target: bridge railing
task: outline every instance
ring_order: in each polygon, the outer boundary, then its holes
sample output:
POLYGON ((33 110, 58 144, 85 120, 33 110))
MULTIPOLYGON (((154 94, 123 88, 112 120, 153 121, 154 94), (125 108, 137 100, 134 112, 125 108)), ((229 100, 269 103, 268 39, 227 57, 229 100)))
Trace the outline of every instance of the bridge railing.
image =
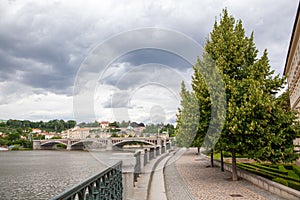
POLYGON ((119 161, 118 163, 104 170, 98 174, 89 178, 82 182, 67 190, 51 199, 54 200, 72 200, 76 199, 81 200, 87 199, 100 200, 112 200, 110 199, 118 200, 122 200, 122 161, 119 161))

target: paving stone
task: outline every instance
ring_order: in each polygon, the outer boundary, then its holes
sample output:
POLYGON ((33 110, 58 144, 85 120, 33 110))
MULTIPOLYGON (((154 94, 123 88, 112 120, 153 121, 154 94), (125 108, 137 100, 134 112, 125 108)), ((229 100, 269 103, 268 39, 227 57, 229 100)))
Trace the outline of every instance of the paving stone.
POLYGON ((197 149, 188 149, 179 159, 171 161, 165 168, 165 177, 166 193, 169 200, 201 199, 206 200, 215 199, 230 199, 234 200, 238 199, 240 200, 244 199, 251 200, 263 200, 267 199, 278 200, 284 199, 280 197, 262 189, 245 180, 231 181, 231 173, 226 171, 222 173, 219 167, 213 167, 215 168, 207 167, 211 164, 205 159, 201 159, 197 154, 197 149))

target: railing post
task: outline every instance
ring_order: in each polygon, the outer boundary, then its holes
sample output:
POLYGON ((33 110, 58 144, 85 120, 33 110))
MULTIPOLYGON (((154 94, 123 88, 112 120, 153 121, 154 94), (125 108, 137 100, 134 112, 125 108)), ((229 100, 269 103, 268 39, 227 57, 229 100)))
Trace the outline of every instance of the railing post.
POLYGON ((156 157, 160 155, 160 146, 157 146, 156 149, 156 157))
POLYGON ((149 160, 151 160, 155 158, 154 155, 155 148, 153 147, 150 148, 149 160))
POLYGON ((123 191, 123 195, 122 195, 124 200, 132 198, 134 189, 134 173, 135 159, 136 158, 132 157, 125 160, 123 160, 122 171, 122 177, 123 191))
POLYGON ((163 154, 167 151, 166 150, 165 146, 161 146, 161 154, 163 154))
POLYGON ((166 145, 168 151, 171 147, 171 145, 169 141, 166 145))
POLYGON ((113 153, 112 156, 112 160, 122 160, 122 178, 123 192, 122 196, 124 200, 131 199, 132 199, 133 194, 134 190, 134 171, 136 163, 136 159, 132 153, 113 153))
POLYGON ((134 169, 134 182, 137 182, 137 179, 141 172, 141 151, 137 151, 134 155, 135 159, 136 159, 136 163, 134 169))
POLYGON ((144 149, 144 160, 143 164, 144 166, 148 163, 149 157, 149 150, 148 149, 144 149))
POLYGON ((144 173, 144 166, 145 160, 144 162, 145 158, 145 150, 143 149, 141 150, 140 151, 140 173, 144 173))

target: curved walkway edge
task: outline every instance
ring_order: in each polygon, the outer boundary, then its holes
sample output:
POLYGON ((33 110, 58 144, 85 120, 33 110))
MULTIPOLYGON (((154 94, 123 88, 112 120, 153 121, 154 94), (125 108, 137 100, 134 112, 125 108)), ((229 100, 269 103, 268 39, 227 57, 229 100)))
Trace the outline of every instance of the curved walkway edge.
MULTIPOLYGON (((163 193, 165 196, 165 191, 163 186, 164 180, 159 177, 163 175, 157 170, 162 164, 163 166, 166 161, 171 156, 169 152, 159 156, 149 162, 145 167, 144 171, 140 176, 135 186, 133 195, 132 200, 148 200, 150 197, 150 193, 154 192, 160 196, 158 197, 163 197, 164 199, 163 193), (160 185, 160 191, 152 191, 155 185, 160 185)), ((154 199, 157 200, 161 198, 159 198, 154 199)), ((155 198, 156 196, 152 197, 155 198)))
POLYGON ((186 150, 185 149, 181 149, 175 153, 174 152, 174 156, 169 159, 165 166, 164 171, 164 175, 165 185, 167 197, 168 200, 195 200, 194 196, 191 193, 186 184, 179 173, 176 167, 176 161, 184 154, 186 150))

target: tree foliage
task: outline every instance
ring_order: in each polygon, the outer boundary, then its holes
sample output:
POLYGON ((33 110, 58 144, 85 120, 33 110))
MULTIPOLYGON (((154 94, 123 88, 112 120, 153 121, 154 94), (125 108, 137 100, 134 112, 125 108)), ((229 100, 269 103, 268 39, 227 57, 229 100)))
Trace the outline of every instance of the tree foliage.
MULTIPOLYGON (((276 97, 277 92, 281 90, 285 82, 285 78, 275 75, 270 66, 267 54, 267 50, 265 50, 260 58, 257 57, 258 51, 255 46, 253 33, 247 38, 241 20, 236 20, 224 9, 219 24, 216 20, 213 30, 206 42, 204 54, 209 56, 213 60, 225 86, 227 111, 225 124, 219 142, 218 146, 222 149, 232 152, 233 175, 233 179, 237 180, 236 171, 236 153, 247 153, 248 157, 260 161, 283 162, 290 162, 297 158, 293 151, 293 140, 296 136, 295 121, 295 113, 289 110, 287 104, 287 95, 276 97)), ((213 117, 212 109, 213 103, 210 89, 215 86, 209 86, 205 76, 195 66, 192 86, 198 101, 200 116, 198 134, 201 135, 214 123, 209 122, 213 117)), ((178 121, 182 122, 182 115, 183 110, 179 110, 178 121)), ((197 65, 202 64, 198 59, 197 65)), ((210 65, 206 67, 214 67, 210 65)))
POLYGON ((194 145, 192 144, 197 134, 199 118, 199 114, 198 103, 195 95, 193 92, 189 92, 186 88, 184 82, 182 82, 181 85, 181 90, 180 94, 181 98, 181 106, 178 110, 177 119, 177 125, 175 131, 176 141, 177 146, 188 147, 194 145))

